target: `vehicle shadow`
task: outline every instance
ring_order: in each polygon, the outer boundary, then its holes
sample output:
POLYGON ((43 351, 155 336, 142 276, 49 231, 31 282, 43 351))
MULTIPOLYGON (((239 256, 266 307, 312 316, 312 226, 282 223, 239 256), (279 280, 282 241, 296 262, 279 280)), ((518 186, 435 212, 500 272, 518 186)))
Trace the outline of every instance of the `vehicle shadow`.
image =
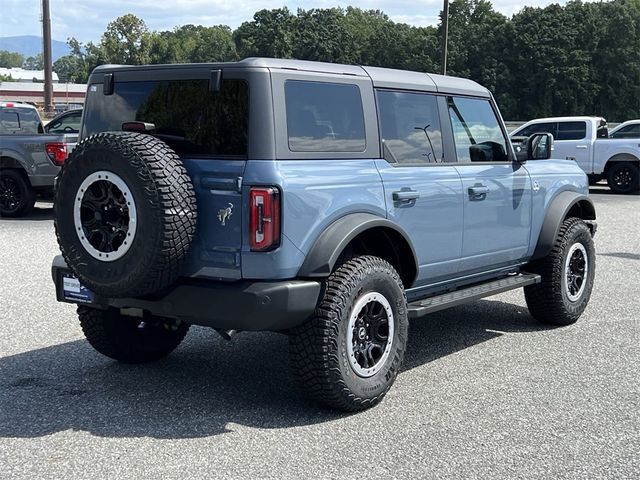
MULTIPOLYGON (((304 401, 295 386, 288 365, 286 336, 275 334, 239 334, 230 342, 223 341, 212 331, 195 327, 183 345, 167 359, 153 364, 135 366, 119 364, 99 355, 83 339, 27 352, 0 359, 0 437, 32 438, 71 429, 85 431, 104 437, 190 438, 217 435, 233 430, 235 424, 259 428, 282 428, 327 422, 347 415, 304 401)), ((481 301, 469 306, 459 307, 413 322, 404 370, 426 365, 434 360, 499 336, 499 331, 528 332, 541 329, 523 308, 495 301, 481 301)))
POLYGON ((597 184, 589 187, 589 194, 593 194, 598 195, 603 194, 612 195, 616 195, 616 194, 612 192, 610 188, 605 184, 597 184))
POLYGON ((23 217, 14 218, 10 217, 0 216, 0 221, 10 221, 14 222, 27 221, 43 221, 53 220, 54 216, 54 211, 52 203, 37 203, 35 207, 30 214, 23 217))

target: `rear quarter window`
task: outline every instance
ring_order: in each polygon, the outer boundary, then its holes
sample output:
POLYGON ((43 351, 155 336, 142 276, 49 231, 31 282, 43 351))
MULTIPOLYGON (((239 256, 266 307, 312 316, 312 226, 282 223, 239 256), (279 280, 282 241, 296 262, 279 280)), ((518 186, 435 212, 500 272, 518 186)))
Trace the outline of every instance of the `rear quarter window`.
POLYGON ((350 84, 289 80, 285 84, 285 93, 288 141, 290 152, 364 152, 366 148, 364 116, 359 86, 350 84))
POLYGON ((247 156, 249 84, 240 80, 224 80, 219 92, 210 92, 208 80, 177 80, 166 81, 115 82, 113 95, 102 95, 102 84, 90 85, 83 130, 83 137, 106 131, 120 131, 124 122, 136 121, 155 124, 155 136, 167 142, 180 155, 247 156))
POLYGON ((583 140, 586 136, 586 122, 582 121, 576 122, 558 122, 558 130, 556 140, 583 140))

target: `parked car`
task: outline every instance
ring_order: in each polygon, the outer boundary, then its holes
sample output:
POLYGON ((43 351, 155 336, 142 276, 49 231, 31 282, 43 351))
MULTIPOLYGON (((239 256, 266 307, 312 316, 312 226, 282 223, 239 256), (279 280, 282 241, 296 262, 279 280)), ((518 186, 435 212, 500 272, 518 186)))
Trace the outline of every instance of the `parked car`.
POLYGON ((83 105, 78 103, 58 103, 54 104, 54 110, 56 114, 58 114, 63 113, 70 110, 81 109, 83 105))
POLYGON ((617 126, 609 131, 609 138, 631 138, 640 139, 640 118, 635 120, 630 120, 622 123, 617 126))
POLYGON ((524 138, 534 133, 545 132, 554 135, 554 157, 574 160, 588 174, 591 184, 605 178, 611 190, 616 193, 627 194, 636 192, 640 190, 640 141, 626 138, 609 138, 606 121, 600 117, 555 117, 536 119, 528 122, 511 133, 512 140, 516 145, 524 138))
POLYGON ((45 133, 73 134, 69 139, 71 142, 67 143, 67 150, 69 154, 75 147, 77 143, 77 136, 80 130, 82 113, 82 109, 75 109, 66 111, 56 116, 48 123, 44 127, 45 133))
POLYGON ((18 102, 0 102, 0 216, 17 217, 27 215, 33 207, 37 196, 52 197, 53 191, 54 179, 68 155, 67 145, 77 143, 77 133, 46 133, 36 108, 29 104, 18 102))
POLYGON ((56 194, 55 228, 62 255, 53 260, 52 270, 58 301, 77 303, 79 320, 88 342, 100 353, 122 362, 137 363, 159 359, 177 348, 192 324, 212 327, 227 339, 239 331, 277 331, 289 335, 291 365, 301 385, 311 398, 342 410, 362 410, 380 402, 400 371, 409 335, 409 319, 515 288, 523 288, 531 315, 542 322, 563 326, 577 321, 589 302, 595 275, 595 211, 585 174, 574 161, 550 159, 552 136, 546 133, 529 136, 523 159, 517 159, 494 99, 487 89, 466 79, 379 68, 272 59, 248 59, 235 63, 150 66, 100 66, 90 76, 80 142, 61 171, 56 194))

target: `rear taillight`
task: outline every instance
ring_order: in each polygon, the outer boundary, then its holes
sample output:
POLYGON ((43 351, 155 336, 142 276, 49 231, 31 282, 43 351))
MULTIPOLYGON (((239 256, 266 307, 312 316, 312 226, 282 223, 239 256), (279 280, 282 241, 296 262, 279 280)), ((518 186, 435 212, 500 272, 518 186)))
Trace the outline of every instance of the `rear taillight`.
POLYGON ((280 197, 278 189, 271 187, 252 187, 250 190, 250 242, 251 250, 256 251, 262 251, 274 249, 280 244, 280 197))
POLYGON ((47 154, 51 160, 55 165, 62 166, 68 156, 68 153, 66 144, 61 142, 53 142, 45 144, 45 149, 47 154))

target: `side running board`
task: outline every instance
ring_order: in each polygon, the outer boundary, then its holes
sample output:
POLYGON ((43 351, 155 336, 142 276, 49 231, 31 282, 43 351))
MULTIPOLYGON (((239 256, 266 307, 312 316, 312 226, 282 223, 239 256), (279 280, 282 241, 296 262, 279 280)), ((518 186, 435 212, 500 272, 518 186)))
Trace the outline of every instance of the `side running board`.
POLYGON ((540 275, 534 274, 523 273, 492 281, 462 288, 451 292, 438 295, 413 302, 408 305, 408 310, 409 318, 416 318, 444 309, 462 304, 496 294, 534 284, 540 283, 541 279, 540 275))

